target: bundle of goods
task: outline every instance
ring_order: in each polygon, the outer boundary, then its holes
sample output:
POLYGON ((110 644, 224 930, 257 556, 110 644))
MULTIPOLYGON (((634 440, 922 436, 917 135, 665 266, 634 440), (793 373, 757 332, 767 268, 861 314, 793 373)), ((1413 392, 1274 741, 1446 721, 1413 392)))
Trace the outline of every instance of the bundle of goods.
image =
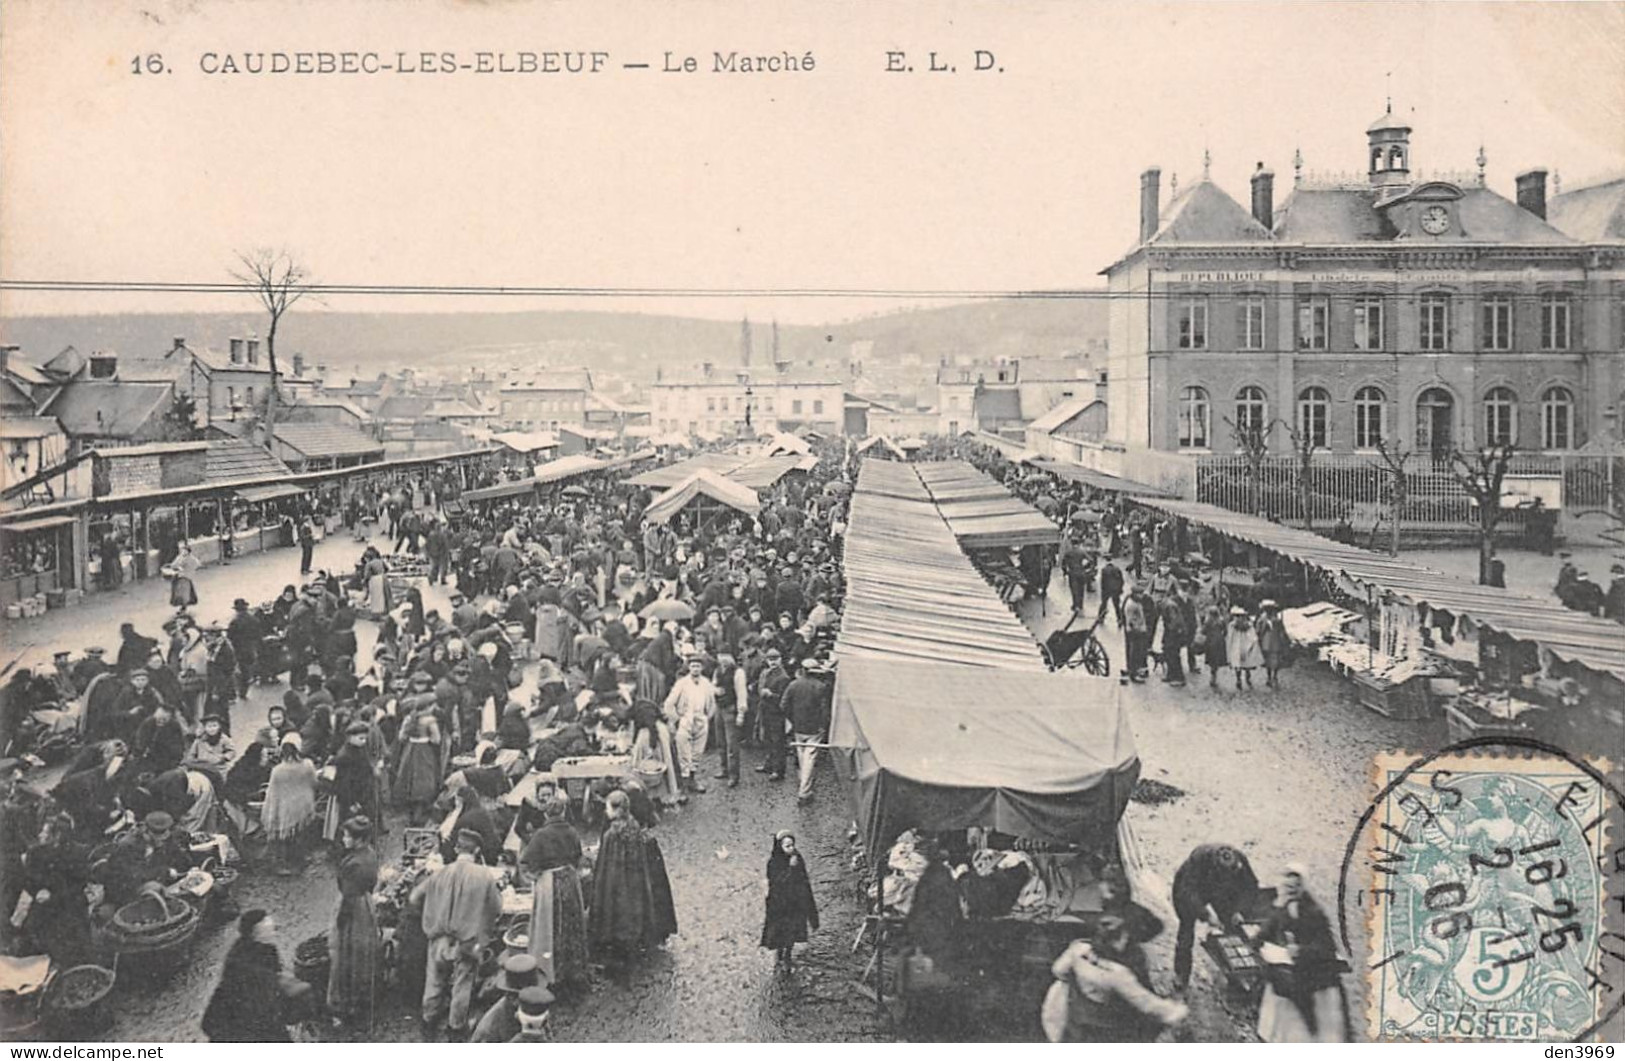
POLYGON ((376 916, 380 925, 387 928, 398 925, 401 911, 408 903, 412 890, 432 869, 427 859, 382 867, 378 884, 373 893, 376 916))
POLYGON ((104 944, 122 956, 169 953, 178 950, 192 939, 200 925, 199 908, 185 899, 154 892, 148 892, 115 912, 111 919, 100 931, 104 944))

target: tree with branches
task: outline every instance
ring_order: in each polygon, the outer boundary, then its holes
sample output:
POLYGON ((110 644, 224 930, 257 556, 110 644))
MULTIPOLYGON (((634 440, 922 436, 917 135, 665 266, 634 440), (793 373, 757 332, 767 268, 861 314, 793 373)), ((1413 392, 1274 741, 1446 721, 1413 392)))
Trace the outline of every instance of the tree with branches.
POLYGON ((1230 428, 1235 443, 1247 466, 1249 514, 1259 515, 1263 466, 1269 454, 1270 438, 1276 422, 1262 423, 1249 418, 1240 423, 1227 417, 1223 420, 1230 428))
POLYGON ((1399 552, 1403 510, 1408 498, 1409 480, 1405 469, 1412 452, 1385 437, 1379 437, 1376 441, 1376 450, 1382 461, 1382 466, 1372 465, 1385 476, 1385 497, 1390 523, 1390 556, 1397 556, 1399 552))
POLYGON ((264 422, 266 445, 270 449, 273 443, 280 374, 275 349, 276 334, 283 317, 290 308, 309 292, 311 285, 309 271, 288 252, 259 248, 238 254, 240 268, 231 274, 257 298, 269 317, 269 325, 265 341, 270 375, 270 383, 264 422))
POLYGON ((1311 490, 1314 454, 1321 446, 1310 432, 1302 425, 1295 426, 1279 420, 1291 440, 1295 461, 1297 494, 1305 530, 1312 530, 1313 516, 1311 490))
POLYGON ((1451 475, 1477 506, 1479 557, 1479 584, 1491 585, 1491 562, 1493 558, 1495 531, 1503 515, 1501 503, 1505 475, 1517 448, 1514 443, 1497 443, 1481 447, 1476 454, 1469 455, 1452 448, 1449 459, 1451 475))

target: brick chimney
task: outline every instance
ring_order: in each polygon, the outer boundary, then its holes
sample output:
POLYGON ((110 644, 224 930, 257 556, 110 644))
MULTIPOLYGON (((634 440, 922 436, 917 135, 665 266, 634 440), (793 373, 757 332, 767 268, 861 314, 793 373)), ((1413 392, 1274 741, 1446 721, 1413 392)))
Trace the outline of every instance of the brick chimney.
POLYGON ((186 341, 184 337, 180 336, 173 337, 172 351, 179 351, 185 349, 186 341))
POLYGON ((1546 181, 1548 174, 1546 169, 1537 168, 1522 173, 1515 178, 1516 188, 1516 201, 1520 207, 1544 220, 1547 216, 1546 201, 1546 181))
POLYGON ((1141 179, 1140 228, 1140 242, 1148 242, 1158 229, 1160 218, 1160 168, 1153 167, 1143 171, 1141 179))
POLYGON ((702 365, 702 376, 706 379, 711 379, 713 372, 713 363, 709 362, 704 362, 702 365))
POLYGON ((1273 172, 1265 168, 1264 163, 1260 161, 1251 179, 1252 195, 1252 213, 1255 219, 1267 230, 1273 231, 1273 172))
POLYGON ((293 375, 297 378, 303 376, 305 367, 304 356, 302 353, 295 353, 292 358, 293 375))
POLYGON ((20 351, 20 346, 16 345, 0 345, 0 376, 9 371, 9 363, 11 355, 20 351))

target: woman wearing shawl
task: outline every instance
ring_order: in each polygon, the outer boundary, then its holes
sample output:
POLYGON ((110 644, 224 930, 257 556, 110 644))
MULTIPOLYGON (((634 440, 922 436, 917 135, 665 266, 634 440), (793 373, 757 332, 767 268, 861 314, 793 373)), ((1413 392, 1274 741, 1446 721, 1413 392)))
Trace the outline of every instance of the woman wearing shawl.
POLYGON ((776 971, 787 974, 792 968, 792 951, 795 943, 806 942, 810 931, 816 931, 819 925, 817 909, 805 864, 797 849, 795 838, 789 830, 781 830, 775 836, 766 871, 768 888, 761 946, 776 951, 776 971))
POLYGON ((333 757, 329 765, 333 768, 332 794, 323 828, 323 839, 338 840, 342 823, 357 815, 365 817, 369 823, 381 821, 382 807, 374 760, 368 749, 371 726, 365 721, 358 720, 350 723, 346 729, 344 744, 333 757))
POLYGON ((202 1030, 211 1042, 291 1042, 283 1010, 280 956, 276 945, 275 924, 264 909, 245 912, 239 920, 239 935, 227 953, 219 983, 202 1017, 202 1030))
POLYGON ((640 655, 637 668, 636 698, 663 704, 677 665, 677 653, 672 635, 668 629, 662 627, 653 635, 649 644, 640 655))
POLYGON ((1340 976, 1346 967, 1339 955, 1327 915, 1307 891, 1302 868, 1294 864, 1284 871, 1277 906, 1264 924, 1258 939, 1266 971, 1266 984, 1259 1007, 1258 1032, 1264 1042, 1349 1042, 1348 1004, 1340 976))
POLYGON ((371 843, 372 822, 365 816, 354 816, 342 823, 343 854, 336 867, 340 901, 329 937, 330 970, 326 1003, 333 1014, 360 1025, 369 1022, 377 996, 381 947, 381 939, 372 904, 372 893, 379 876, 379 859, 371 843))
POLYGON ((201 563, 193 553, 188 542, 182 540, 178 547, 178 554, 169 566, 171 572, 170 602, 181 614, 188 607, 198 603, 193 577, 200 568, 201 563))
POLYGON ((578 869, 582 854, 579 837, 566 819, 570 800, 560 793, 543 805, 544 824, 531 835, 520 858, 520 867, 533 881, 533 907, 529 928, 530 953, 535 956, 549 984, 583 984, 587 977, 588 952, 585 911, 578 869))
POLYGON ((433 698, 429 696, 427 705, 422 702, 425 697, 414 697, 416 712, 402 728, 400 758, 393 789, 396 798, 407 810, 410 827, 421 826, 440 789, 441 736, 433 710, 433 698))
POLYGON ((594 894, 588 917, 589 946, 612 964, 624 965, 636 952, 658 945, 677 930, 663 859, 651 858, 651 839, 629 812, 629 800, 624 792, 615 791, 606 799, 606 812, 610 820, 601 840, 594 870, 594 894))
POLYGON ((301 740, 298 734, 290 733, 283 737, 280 747, 280 760, 271 770, 261 814, 261 824, 275 854, 278 875, 290 876, 299 872, 294 860, 302 858, 299 846, 302 835, 315 818, 317 775, 315 768, 301 753, 301 740))

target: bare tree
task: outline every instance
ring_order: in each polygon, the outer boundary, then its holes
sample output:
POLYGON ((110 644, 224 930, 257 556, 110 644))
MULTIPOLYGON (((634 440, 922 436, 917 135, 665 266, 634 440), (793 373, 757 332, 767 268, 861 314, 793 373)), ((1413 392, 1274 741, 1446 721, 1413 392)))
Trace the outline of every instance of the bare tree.
POLYGON ((1263 425, 1249 418, 1245 423, 1239 423, 1227 417, 1223 420, 1231 429, 1232 436, 1247 466, 1249 514, 1259 515, 1262 475, 1262 468, 1269 454, 1269 439, 1275 425, 1275 420, 1263 425))
POLYGON ((256 296, 269 317, 266 346, 270 376, 270 383, 264 423, 267 448, 272 448, 279 394, 279 370, 275 349, 276 336, 283 315, 311 289, 309 272, 287 252, 259 248, 238 254, 241 270, 231 274, 256 296))
POLYGON ((1287 432, 1292 443, 1296 465, 1296 483, 1304 530, 1312 530, 1313 517, 1311 495, 1311 478, 1315 451, 1322 447, 1315 439, 1312 433, 1301 426, 1295 426, 1284 421, 1279 421, 1287 432))
POLYGON ((1376 450, 1384 463, 1378 468, 1386 477, 1386 499, 1391 524, 1390 555, 1397 556, 1399 552, 1403 510, 1408 499, 1409 481, 1405 469, 1412 452, 1385 438, 1377 438, 1376 450))
POLYGON ((1505 475, 1516 449, 1513 443, 1498 443, 1483 447, 1474 455, 1463 454, 1459 449, 1453 449, 1449 456, 1451 474, 1478 507, 1479 583, 1485 585, 1491 584, 1490 572, 1494 549, 1494 534, 1503 514, 1501 503, 1505 475))

